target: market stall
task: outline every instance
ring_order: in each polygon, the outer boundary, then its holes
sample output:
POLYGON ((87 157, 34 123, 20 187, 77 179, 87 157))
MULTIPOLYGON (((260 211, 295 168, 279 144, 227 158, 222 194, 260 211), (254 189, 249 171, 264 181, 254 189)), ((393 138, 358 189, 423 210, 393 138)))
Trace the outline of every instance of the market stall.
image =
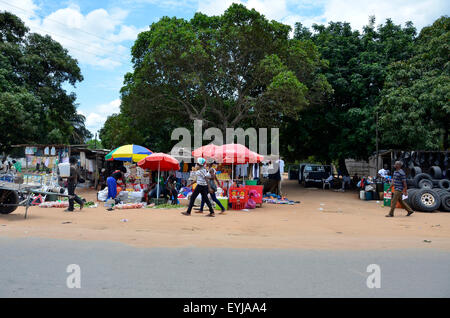
MULTIPOLYGON (((263 186, 257 185, 255 180, 250 181, 245 179, 248 174, 249 164, 259 164, 265 157, 250 150, 242 144, 226 144, 222 146, 217 146, 210 144, 192 151, 193 157, 198 157, 202 156, 208 159, 213 160, 218 163, 217 169, 217 177, 221 184, 223 190, 223 194, 227 196, 231 204, 233 209, 241 209, 245 206, 249 198, 249 194, 252 193, 252 200, 256 201, 256 204, 262 205, 263 186), (239 179, 235 178, 236 174, 242 176, 243 179, 241 184, 237 184, 239 179), (235 167, 240 171, 235 174, 235 167)), ((253 176, 256 178, 260 176, 253 176)))
POLYGON ((178 160, 171 156, 167 154, 161 153, 154 153, 137 162, 140 168, 158 172, 157 183, 157 198, 159 198, 160 192, 160 175, 161 171, 176 171, 180 169, 180 166, 178 160))

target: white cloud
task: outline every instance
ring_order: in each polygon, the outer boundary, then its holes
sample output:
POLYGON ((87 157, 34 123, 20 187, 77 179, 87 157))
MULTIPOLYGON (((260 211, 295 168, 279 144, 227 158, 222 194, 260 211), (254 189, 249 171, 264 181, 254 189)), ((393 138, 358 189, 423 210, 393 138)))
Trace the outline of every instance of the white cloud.
POLYGON ((406 1, 402 0, 384 0, 380 1, 366 0, 349 0, 345 1, 333 0, 325 2, 323 17, 328 21, 346 21, 351 23, 352 27, 361 30, 363 26, 368 24, 369 15, 375 15, 377 24, 384 23, 387 18, 392 18, 393 22, 397 24, 403 24, 408 21, 412 21, 418 30, 433 23, 433 21, 443 15, 450 13, 450 2, 447 0, 410 0, 406 1))
POLYGON ((111 114, 119 113, 120 109, 121 100, 117 99, 105 104, 101 104, 94 107, 95 111, 86 113, 81 111, 79 112, 86 117, 86 128, 90 130, 94 134, 100 130, 103 126, 108 116, 113 115, 111 114))
POLYGON ((71 4, 65 8, 59 9, 46 16, 39 14, 39 7, 31 0, 17 0, 9 4, 0 1, 0 9, 12 12, 20 17, 33 32, 43 34, 47 34, 67 48, 72 56, 76 58, 80 63, 110 69, 130 60, 129 53, 129 49, 122 44, 122 42, 136 39, 137 35, 141 30, 131 25, 125 25, 124 21, 128 14, 128 11, 118 8, 113 8, 108 11, 104 9, 96 9, 86 14, 82 14, 79 6, 71 4))
POLYGON ((397 24, 403 24, 408 21, 412 21, 419 31, 422 27, 430 24, 441 15, 450 14, 450 2, 447 0, 380 0, 376 1, 370 0, 283 0, 276 1, 264 0, 226 0, 222 1, 208 0, 198 0, 198 10, 209 15, 220 15, 233 3, 240 3, 249 8, 253 8, 265 15, 269 19, 273 19, 289 25, 293 28, 296 22, 300 22, 305 26, 310 27, 313 23, 322 24, 326 24, 331 21, 345 21, 350 22, 353 28, 361 30, 363 26, 367 24, 370 15, 375 15, 377 23, 384 23, 387 18, 392 18, 393 22, 397 24))

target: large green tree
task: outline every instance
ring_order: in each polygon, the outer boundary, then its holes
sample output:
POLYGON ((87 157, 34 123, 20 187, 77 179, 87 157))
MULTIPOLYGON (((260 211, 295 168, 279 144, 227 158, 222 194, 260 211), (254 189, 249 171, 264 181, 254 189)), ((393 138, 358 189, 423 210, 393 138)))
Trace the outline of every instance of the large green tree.
POLYGON ((380 92, 383 88, 388 65, 395 61, 404 60, 411 56, 415 35, 415 29, 410 22, 404 27, 395 24, 389 19, 384 23, 375 28, 375 18, 372 17, 362 33, 352 29, 350 23, 330 22, 327 26, 314 24, 312 32, 298 23, 294 35, 297 39, 311 39, 318 47, 322 57, 328 61, 329 65, 325 72, 326 79, 331 85, 334 91, 330 99, 320 107, 312 109, 305 109, 301 114, 301 120, 293 122, 286 128, 292 133, 298 132, 307 142, 298 145, 301 149, 297 150, 294 144, 290 144, 288 149, 294 154, 298 152, 308 155, 314 155, 323 160, 329 162, 333 159, 338 159, 342 170, 345 171, 344 159, 348 158, 365 159, 375 150, 376 107, 380 99, 380 92))
MULTIPOLYGON (((135 125, 132 129, 142 130, 145 137, 157 130, 144 132, 148 126, 163 123, 162 127, 167 128, 170 123, 186 126, 195 119, 203 120, 205 127, 218 127, 224 131, 228 127, 239 127, 250 123, 265 127, 277 123, 285 117, 296 118, 302 109, 320 104, 332 90, 321 72, 321 68, 326 66, 313 42, 309 40, 298 40, 289 38, 290 27, 274 21, 269 21, 261 14, 242 5, 233 4, 220 16, 208 16, 199 12, 189 21, 182 19, 164 17, 151 25, 148 31, 140 33, 132 49, 134 72, 126 74, 122 95, 121 113, 132 120, 135 125)), ((109 129, 106 125, 104 132, 109 129)))
POLYGON ((0 12, 0 126, 9 129, 2 129, 0 136, 0 151, 9 150, 10 145, 18 143, 80 143, 92 135, 84 126, 85 117, 77 113, 74 94, 68 94, 63 88, 64 82, 74 85, 83 79, 77 63, 60 44, 49 37, 33 33, 29 33, 28 29, 18 17, 8 12, 0 12))
POLYGON ((389 147, 436 150, 443 149, 449 149, 450 115, 450 17, 444 16, 435 21, 431 26, 423 28, 418 37, 414 47, 414 55, 409 59, 393 63, 388 69, 385 86, 381 94, 382 98, 379 107, 383 143, 389 147))

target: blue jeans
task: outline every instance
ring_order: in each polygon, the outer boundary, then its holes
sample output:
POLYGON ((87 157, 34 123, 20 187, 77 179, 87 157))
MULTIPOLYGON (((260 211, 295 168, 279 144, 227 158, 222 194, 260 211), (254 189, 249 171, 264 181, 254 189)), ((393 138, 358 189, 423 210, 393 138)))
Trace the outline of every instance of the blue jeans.
MULTIPOLYGON (((217 198, 215 193, 209 193, 209 194, 214 202, 218 204, 222 211, 225 210, 225 209, 221 203, 217 198)), ((200 205, 200 211, 203 211, 204 203, 205 205, 205 199, 202 195, 201 207, 200 205)))

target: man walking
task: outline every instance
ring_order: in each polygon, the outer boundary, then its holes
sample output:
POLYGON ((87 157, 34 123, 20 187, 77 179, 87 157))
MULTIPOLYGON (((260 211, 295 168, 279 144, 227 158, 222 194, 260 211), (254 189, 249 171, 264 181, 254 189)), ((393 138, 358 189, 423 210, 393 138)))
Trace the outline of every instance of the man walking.
POLYGON ((74 157, 70 157, 69 161, 70 165, 70 176, 68 179, 68 195, 74 196, 70 198, 69 199, 69 205, 68 209, 65 210, 65 212, 73 212, 74 210, 74 199, 80 206, 80 210, 82 210, 84 203, 82 199, 74 193, 79 179, 79 174, 78 169, 76 165, 78 160, 74 157))
POLYGON ((394 217, 394 212, 397 202, 400 202, 403 208, 408 211, 407 216, 409 216, 414 212, 404 200, 403 201, 402 194, 407 195, 407 191, 406 176, 405 172, 401 169, 403 164, 401 161, 396 161, 394 166, 396 170, 394 171, 392 183, 394 188, 393 196, 391 202, 391 208, 389 214, 386 215, 386 217, 394 217))
POLYGON ((197 185, 194 191, 191 196, 188 208, 186 212, 182 212, 183 215, 189 216, 193 207, 195 200, 200 193, 205 200, 210 212, 209 217, 214 217, 215 214, 210 201, 207 199, 208 191, 207 178, 210 178, 210 174, 205 167, 206 160, 203 158, 198 158, 199 169, 195 173, 197 179, 196 181, 197 185))

